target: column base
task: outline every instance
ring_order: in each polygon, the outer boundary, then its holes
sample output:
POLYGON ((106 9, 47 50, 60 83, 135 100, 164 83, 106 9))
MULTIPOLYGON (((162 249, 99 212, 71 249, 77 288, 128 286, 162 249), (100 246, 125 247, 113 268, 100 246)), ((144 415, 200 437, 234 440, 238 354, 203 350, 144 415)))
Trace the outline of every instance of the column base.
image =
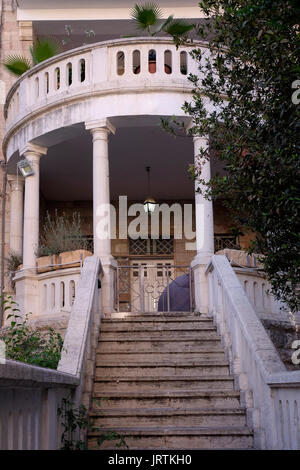
POLYGON ((118 264, 116 260, 111 256, 104 257, 100 257, 103 273, 101 279, 101 297, 102 313, 105 315, 116 311, 116 289, 117 273, 116 269, 118 264))
POLYGON ((193 271, 194 279, 194 294, 195 310, 203 314, 208 315, 209 311, 208 283, 205 273, 207 265, 210 261, 213 253, 203 253, 197 254, 191 263, 191 267, 193 271))
POLYGON ((39 287, 37 277, 34 269, 28 269, 17 273, 14 279, 16 288, 16 300, 17 306, 20 310, 20 314, 23 318, 27 314, 32 314, 32 317, 39 315, 39 287))

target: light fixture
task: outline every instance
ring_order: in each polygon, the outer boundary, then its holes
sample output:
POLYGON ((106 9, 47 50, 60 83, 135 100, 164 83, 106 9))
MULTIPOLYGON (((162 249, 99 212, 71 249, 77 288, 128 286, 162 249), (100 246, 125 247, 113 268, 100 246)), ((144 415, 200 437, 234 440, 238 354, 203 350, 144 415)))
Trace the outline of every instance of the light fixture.
POLYGON ((150 192, 150 173, 151 167, 147 165, 146 169, 148 181, 148 196, 144 202, 144 209, 146 213, 150 213, 154 212, 155 208, 157 204, 153 198, 149 196, 150 192))
POLYGON ((25 178, 29 176, 34 175, 34 171, 32 165, 27 159, 23 159, 17 163, 18 168, 20 171, 23 177, 25 178))

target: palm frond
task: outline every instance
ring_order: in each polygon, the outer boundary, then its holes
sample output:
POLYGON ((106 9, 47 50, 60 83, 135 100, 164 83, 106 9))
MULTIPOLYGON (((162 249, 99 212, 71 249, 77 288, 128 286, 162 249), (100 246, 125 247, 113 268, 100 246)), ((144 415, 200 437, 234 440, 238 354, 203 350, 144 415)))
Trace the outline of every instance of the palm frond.
POLYGON ((166 29, 169 24, 173 21, 174 17, 175 16, 171 15, 167 18, 167 20, 162 23, 155 31, 153 34, 154 35, 155 35, 166 29))
POLYGON ((54 39, 50 38, 51 39, 42 39, 37 41, 30 47, 30 51, 34 65, 35 65, 56 55, 60 52, 61 52, 61 48, 58 42, 54 39))
POLYGON ((141 30, 147 29, 150 34, 150 27, 157 23, 161 19, 163 15, 162 10, 154 3, 149 2, 142 5, 135 5, 131 11, 130 15, 132 19, 135 23, 137 28, 141 30))
POLYGON ((194 29, 194 25, 181 20, 174 20, 165 28, 164 29, 165 32, 174 37, 178 37, 183 35, 186 34, 193 29, 194 29))
POLYGON ((31 68, 31 64, 29 60, 25 57, 20 55, 12 54, 8 56, 4 60, 3 64, 7 70, 11 72, 13 75, 18 76, 22 75, 25 72, 31 68))

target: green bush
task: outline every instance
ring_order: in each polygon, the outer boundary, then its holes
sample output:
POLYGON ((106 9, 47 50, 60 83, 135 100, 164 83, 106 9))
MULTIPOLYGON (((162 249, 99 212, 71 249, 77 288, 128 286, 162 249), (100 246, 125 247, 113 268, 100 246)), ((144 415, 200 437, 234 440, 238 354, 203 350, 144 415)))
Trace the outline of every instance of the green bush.
POLYGON ((46 332, 42 332, 33 328, 28 325, 28 313, 24 319, 19 315, 19 309, 10 295, 6 298, 2 297, 3 309, 5 311, 10 310, 12 313, 7 314, 7 318, 11 321, 9 326, 5 328, 1 333, 1 338, 4 342, 6 346, 6 357, 11 359, 46 368, 56 369, 60 360, 63 344, 63 340, 60 334, 56 332, 53 328, 48 328, 46 332))

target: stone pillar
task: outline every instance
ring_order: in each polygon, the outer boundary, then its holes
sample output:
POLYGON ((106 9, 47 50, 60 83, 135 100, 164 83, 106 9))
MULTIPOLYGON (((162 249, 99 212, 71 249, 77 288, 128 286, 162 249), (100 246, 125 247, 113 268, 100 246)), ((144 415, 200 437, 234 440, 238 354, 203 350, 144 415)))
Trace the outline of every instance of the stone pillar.
POLYGON ((23 249, 23 202, 24 180, 23 176, 17 175, 8 175, 8 180, 10 184, 10 238, 9 245, 10 251, 18 255, 22 255, 23 249))
POLYGON ((39 182, 40 160, 41 156, 47 154, 47 148, 28 143, 19 153, 30 162, 34 170, 34 174, 25 178, 24 216, 23 241, 23 269, 15 274, 16 296, 16 301, 23 316, 31 312, 33 317, 40 314, 39 307, 39 294, 38 283, 35 269, 36 265, 36 253, 39 243, 39 182))
POLYGON ((34 174, 25 178, 25 189, 24 212, 24 225, 23 248, 23 270, 35 268, 36 262, 36 254, 39 244, 39 200, 40 164, 40 158, 47 153, 47 148, 31 144, 27 144, 27 146, 19 153, 30 162, 34 170, 34 174))
MULTIPOLYGON (((205 197, 196 190, 203 188, 203 186, 199 180, 209 181, 211 176, 210 167, 210 161, 206 161, 202 166, 201 174, 195 182, 195 202, 196 224, 196 245, 197 253, 191 265, 194 271, 195 299, 195 308, 202 313, 208 313, 208 285, 205 273, 206 266, 214 253, 214 235, 213 212, 213 206, 212 201, 204 198, 205 197)), ((209 138, 196 136, 194 139, 194 151, 195 165, 197 168, 197 162, 201 148, 207 149, 209 145, 209 138)))
POLYGON ((93 226, 94 248, 94 254, 100 258, 103 270, 103 275, 101 283, 101 291, 102 307, 103 313, 109 313, 114 311, 114 303, 115 275, 117 263, 111 254, 110 214, 110 193, 108 143, 108 137, 110 133, 115 134, 115 129, 108 119, 86 122, 86 129, 91 132, 93 139, 93 226))

